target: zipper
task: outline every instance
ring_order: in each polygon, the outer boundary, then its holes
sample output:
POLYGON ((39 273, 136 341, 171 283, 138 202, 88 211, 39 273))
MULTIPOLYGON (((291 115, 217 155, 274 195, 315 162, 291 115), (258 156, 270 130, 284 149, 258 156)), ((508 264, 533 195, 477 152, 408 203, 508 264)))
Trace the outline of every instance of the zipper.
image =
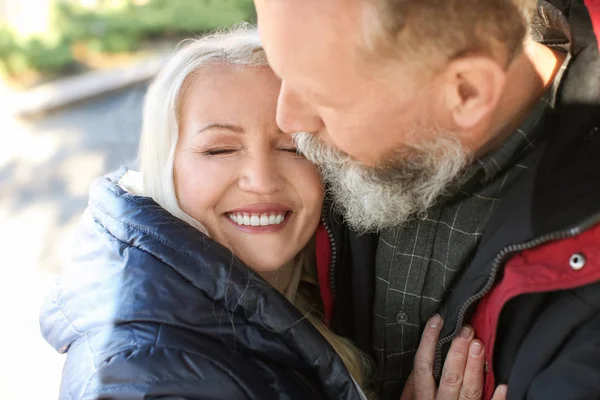
POLYGON ((449 335, 439 340, 436 349, 436 353, 434 365, 434 375, 436 379, 440 379, 442 366, 442 347, 454 339, 458 334, 464 322, 465 316, 470 307, 477 301, 484 297, 493 288, 500 267, 506 262, 508 258, 516 253, 531 249, 550 242, 567 239, 573 237, 590 228, 600 222, 600 214, 597 214, 577 226, 567 229, 550 233, 521 244, 510 245, 501 250, 495 258, 489 278, 482 290, 467 299, 461 308, 454 331, 449 335))
POLYGON ((327 233, 330 242, 331 250, 331 264, 329 274, 329 282, 333 297, 334 301, 337 297, 336 276, 337 252, 337 247, 335 241, 334 236, 327 222, 327 212, 329 208, 328 206, 324 205, 322 211, 321 220, 327 233))

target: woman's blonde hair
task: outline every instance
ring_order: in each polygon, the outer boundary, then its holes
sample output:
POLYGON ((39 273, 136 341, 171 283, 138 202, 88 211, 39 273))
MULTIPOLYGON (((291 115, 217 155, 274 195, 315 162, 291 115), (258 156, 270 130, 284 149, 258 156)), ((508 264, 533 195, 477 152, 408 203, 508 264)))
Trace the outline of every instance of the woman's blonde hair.
MULTIPOLYGON (((221 64, 245 67, 269 67, 257 33, 251 26, 244 24, 230 30, 216 33, 184 43, 168 62, 149 88, 145 99, 141 140, 139 152, 139 161, 141 177, 141 194, 152 198, 165 209, 175 216, 207 234, 206 229, 196 220, 182 210, 177 199, 173 175, 173 162, 179 134, 179 117, 182 104, 191 81, 197 77, 197 72, 208 65, 221 64)), ((348 341, 336 335, 327 328, 323 321, 316 271, 314 248, 314 239, 295 258, 292 279, 284 294, 307 318, 334 348, 357 383, 364 388, 370 364, 368 359, 348 341)))

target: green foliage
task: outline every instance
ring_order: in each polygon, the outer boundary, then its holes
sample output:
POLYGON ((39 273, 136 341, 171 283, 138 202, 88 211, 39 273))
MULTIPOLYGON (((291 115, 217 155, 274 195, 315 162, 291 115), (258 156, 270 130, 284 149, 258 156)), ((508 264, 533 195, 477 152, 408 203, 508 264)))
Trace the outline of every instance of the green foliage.
POLYGON ((174 39, 192 37, 218 28, 230 26, 241 21, 255 22, 253 0, 151 0, 143 5, 133 5, 130 0, 124 0, 125 6, 117 8, 108 8, 91 11, 70 2, 57 1, 54 22, 59 40, 52 41, 35 38, 23 41, 16 38, 9 30, 0 28, 0 65, 6 74, 14 75, 26 69, 33 69, 43 73, 56 73, 64 70, 73 65, 75 61, 72 53, 73 44, 84 43, 89 51, 104 53, 118 53, 135 51, 145 41, 167 37, 174 39))
POLYGON ((241 21, 250 21, 254 19, 253 0, 151 0, 146 4, 138 6, 132 5, 122 8, 91 12, 68 3, 60 3, 57 10, 57 22, 65 34, 75 41, 84 41, 89 43, 90 49, 109 52, 132 51, 144 40, 162 37, 189 37, 222 27, 230 26, 241 21))
POLYGON ((0 64, 4 73, 11 75, 13 74, 13 69, 11 59, 17 47, 15 37, 12 31, 5 27, 0 27, 0 64))
POLYGON ((0 27, 0 58, 7 55, 15 49, 16 45, 15 41, 16 41, 14 34, 12 31, 5 27, 0 27))
POLYGON ((129 35, 118 32, 111 32, 101 37, 92 38, 87 41, 87 46, 90 51, 102 53, 117 53, 130 52, 136 50, 139 45, 139 41, 137 37, 133 35, 129 35))
POLYGON ((5 28, 0 30, 0 61, 2 65, 3 73, 10 76, 14 76, 26 70, 35 70, 47 73, 55 73, 65 69, 73 64, 74 60, 70 47, 69 42, 63 39, 51 41, 35 38, 24 40, 20 40, 9 30, 5 28))
POLYGON ((23 47, 27 65, 30 69, 52 73, 60 72, 74 63, 74 58, 71 52, 69 41, 64 40, 60 40, 54 43, 45 42, 38 38, 34 38, 26 42, 23 47))

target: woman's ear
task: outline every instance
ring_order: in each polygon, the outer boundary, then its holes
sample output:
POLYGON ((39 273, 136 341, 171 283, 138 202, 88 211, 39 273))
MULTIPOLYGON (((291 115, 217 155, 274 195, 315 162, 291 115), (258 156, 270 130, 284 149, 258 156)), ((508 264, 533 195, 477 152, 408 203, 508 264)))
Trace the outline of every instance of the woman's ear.
POLYGON ((468 130, 478 124, 491 114, 497 106, 504 89, 506 78, 506 72, 496 61, 491 58, 479 55, 472 55, 459 58, 450 62, 444 73, 444 100, 455 125, 461 130, 468 130))

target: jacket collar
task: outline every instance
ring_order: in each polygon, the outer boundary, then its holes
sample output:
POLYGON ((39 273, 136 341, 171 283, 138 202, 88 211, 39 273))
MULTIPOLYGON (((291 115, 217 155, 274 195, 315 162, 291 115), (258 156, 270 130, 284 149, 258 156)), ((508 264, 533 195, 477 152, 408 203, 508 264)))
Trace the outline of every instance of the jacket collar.
POLYGON ((255 274, 225 248, 184 222, 174 217, 150 198, 135 195, 124 190, 118 183, 125 171, 121 171, 96 180, 91 187, 89 204, 80 232, 93 234, 82 238, 89 243, 82 245, 74 266, 63 273, 59 290, 45 305, 41 320, 44 337, 62 353, 77 339, 110 327, 117 323, 162 323, 177 326, 238 348, 243 348, 265 359, 299 369, 312 369, 322 382, 329 382, 325 388, 330 398, 357 398, 356 388, 341 360, 322 336, 283 295, 255 274))
POLYGON ((542 235, 581 223, 592 214, 600 213, 600 150, 600 50, 597 34, 594 30, 593 18, 600 19, 600 8, 597 2, 595 8, 589 6, 592 2, 585 0, 562 1, 554 0, 562 9, 554 8, 546 2, 540 7, 548 23, 545 32, 550 32, 550 40, 556 43, 559 37, 570 38, 569 48, 571 55, 570 65, 564 75, 556 97, 555 115, 548 125, 545 148, 536 173, 532 202, 532 228, 534 235, 542 235), (568 22, 568 31, 564 21, 568 22))

